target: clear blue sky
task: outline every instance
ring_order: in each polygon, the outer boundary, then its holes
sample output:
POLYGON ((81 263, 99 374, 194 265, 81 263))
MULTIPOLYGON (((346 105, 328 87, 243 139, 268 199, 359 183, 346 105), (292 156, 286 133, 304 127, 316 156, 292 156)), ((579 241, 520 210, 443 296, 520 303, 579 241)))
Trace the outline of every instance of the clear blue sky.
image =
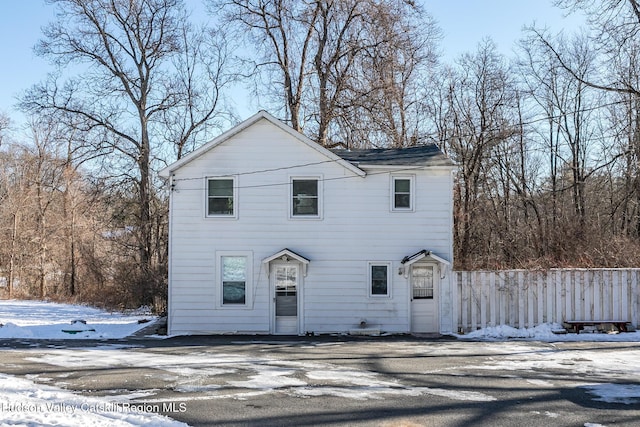
MULTIPOLYGON (((564 11, 553 7, 550 0, 423 0, 427 10, 438 22, 445 36, 441 46, 446 53, 446 59, 452 59, 465 52, 473 51, 482 38, 488 36, 495 41, 501 51, 509 55, 516 40, 520 39, 522 26, 535 22, 541 26, 547 26, 554 31, 574 28, 579 20, 575 18, 567 19, 563 18, 564 11)), ((41 0, 0 0, 0 95, 0 109, 19 122, 21 117, 13 108, 16 96, 33 84, 43 80, 51 69, 47 63, 33 54, 33 47, 41 35, 41 27, 54 18, 53 8, 41 0)), ((185 0, 190 7, 196 6, 201 0, 185 0)), ((254 113, 250 110, 247 115, 254 113)))

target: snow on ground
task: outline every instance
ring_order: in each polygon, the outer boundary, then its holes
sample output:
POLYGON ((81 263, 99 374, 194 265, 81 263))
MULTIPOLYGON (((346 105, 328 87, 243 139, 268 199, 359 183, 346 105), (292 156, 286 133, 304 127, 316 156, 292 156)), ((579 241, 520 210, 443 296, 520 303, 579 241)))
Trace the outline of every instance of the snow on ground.
MULTIPOLYGON (((27 360, 72 369, 100 369, 132 367, 158 370, 167 384, 174 390, 183 393, 184 397, 172 400, 190 401, 195 398, 189 393, 208 393, 210 398, 225 398, 244 399, 248 397, 279 391, 294 396, 313 396, 330 395, 359 400, 368 399, 381 399, 390 395, 434 395, 445 396, 455 400, 476 401, 493 401, 494 397, 478 392, 450 391, 433 388, 408 386, 394 380, 385 380, 379 373, 342 367, 329 363, 289 361, 243 354, 228 354, 196 351, 189 354, 155 354, 152 359, 145 353, 117 347, 112 348, 52 349, 27 360), (227 380, 214 378, 226 374, 232 374, 240 379, 227 380)), ((158 403, 164 401, 145 398, 144 401, 158 403)))
POLYGON ((96 398, 80 396, 65 390, 41 384, 35 384, 31 380, 0 374, 0 412, 3 416, 0 420, 0 426, 65 426, 75 425, 88 427, 109 425, 117 427, 134 426, 170 427, 187 426, 184 423, 153 413, 156 408, 152 405, 133 406, 125 402, 115 403, 96 398))
MULTIPOLYGON (((511 371, 525 379, 530 372, 552 372, 577 374, 585 380, 574 385, 584 389, 594 396, 593 400, 611 403, 617 403, 633 405, 640 404, 640 353, 640 349, 619 352, 614 348, 608 350, 600 348, 596 349, 585 348, 573 351, 569 351, 562 349, 550 349, 545 351, 535 347, 527 348, 525 343, 513 343, 504 342, 495 344, 490 348, 498 354, 508 354, 494 359, 483 365, 471 367, 480 370, 488 370, 511 371)), ((540 386, 550 387, 556 387, 551 377, 540 386)))
MULTIPOLYGON (((473 367, 478 369, 509 370, 523 373, 544 370, 568 371, 582 374, 586 380, 577 386, 584 389, 594 396, 593 400, 604 402, 631 405, 640 404, 640 365, 640 350, 618 353, 613 349, 607 352, 583 350, 579 352, 579 360, 576 360, 576 352, 569 352, 550 350, 545 352, 533 347, 527 349, 521 341, 564 342, 640 342, 640 331, 617 333, 603 333, 557 334, 553 332, 563 329, 559 324, 544 324, 531 328, 518 329, 505 325, 480 329, 465 335, 456 335, 459 339, 478 340, 485 342, 495 342, 498 356, 491 363, 473 367), (599 380, 598 384, 588 384, 590 380, 599 380)), ((541 386, 554 387, 553 383, 546 381, 541 386)))
MULTIPOLYGON (((34 383, 29 379, 0 374, 0 412, 3 416, 0 420, 0 427, 9 426, 71 425, 96 426, 185 426, 186 424, 155 414, 157 408, 150 406, 132 406, 129 399, 141 397, 137 395, 125 396, 120 401, 80 396, 60 388, 34 383)), ((0 339, 116 339, 129 336, 148 324, 138 322, 141 320, 155 320, 153 316, 140 312, 128 314, 109 312, 91 307, 38 301, 0 300, 0 339)))
POLYGON ((535 341, 552 342, 576 342, 580 341, 585 342, 640 342, 640 331, 619 333, 596 333, 582 332, 578 334, 573 333, 559 334, 553 332, 563 330, 562 326, 558 324, 543 324, 538 326, 530 328, 520 328, 520 329, 505 325, 484 328, 465 334, 459 334, 455 335, 458 339, 487 340, 503 341, 509 339, 523 339, 535 341))
POLYGON ((131 335, 147 325, 138 322, 142 320, 155 320, 155 317, 141 311, 128 314, 109 312, 92 307, 39 301, 21 300, 0 301, 0 339, 17 338, 40 339, 118 339, 131 335), (71 323, 78 320, 83 320, 86 324, 79 322, 71 323))

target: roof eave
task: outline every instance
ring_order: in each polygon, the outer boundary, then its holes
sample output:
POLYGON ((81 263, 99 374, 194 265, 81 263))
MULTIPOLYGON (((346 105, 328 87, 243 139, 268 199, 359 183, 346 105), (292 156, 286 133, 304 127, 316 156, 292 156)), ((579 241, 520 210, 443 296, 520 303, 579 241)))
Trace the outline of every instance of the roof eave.
POLYGON ((409 164, 401 165, 403 164, 383 164, 371 163, 355 162, 359 168, 366 169, 396 169, 400 168, 409 170, 412 169, 432 169, 453 170, 457 168, 454 164, 450 165, 443 165, 417 164, 413 165, 409 164))

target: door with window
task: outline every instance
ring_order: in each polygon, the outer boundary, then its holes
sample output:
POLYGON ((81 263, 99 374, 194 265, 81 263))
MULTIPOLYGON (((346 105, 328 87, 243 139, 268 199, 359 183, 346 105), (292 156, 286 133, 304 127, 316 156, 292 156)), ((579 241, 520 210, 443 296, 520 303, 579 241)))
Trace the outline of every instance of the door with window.
POLYGON ((299 283, 300 269, 297 264, 277 264, 273 266, 271 279, 273 296, 273 318, 272 325, 274 334, 291 335, 297 335, 299 331, 298 313, 299 309, 299 283))
POLYGON ((411 324, 411 331, 417 333, 438 332, 438 310, 437 297, 439 278, 435 264, 425 263, 417 263, 410 266, 411 324))

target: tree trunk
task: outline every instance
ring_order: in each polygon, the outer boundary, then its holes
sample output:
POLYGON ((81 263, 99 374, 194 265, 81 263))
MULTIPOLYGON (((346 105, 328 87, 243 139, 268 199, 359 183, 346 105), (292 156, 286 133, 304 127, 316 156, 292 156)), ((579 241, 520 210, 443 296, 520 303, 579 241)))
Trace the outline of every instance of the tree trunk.
POLYGON ((142 138, 140 149, 140 155, 138 165, 140 173, 139 190, 139 218, 137 226, 140 228, 140 238, 138 243, 140 260, 140 265, 145 281, 152 269, 151 264, 152 261, 151 256, 152 239, 151 232, 151 217, 150 212, 151 208, 150 199, 150 159, 149 136, 146 121, 143 117, 142 122, 142 138))
POLYGON ((13 223, 11 239, 10 257, 9 264, 8 292, 8 298, 11 299, 14 286, 15 276, 15 252, 17 235, 18 221, 18 213, 16 212, 13 216, 13 223))

